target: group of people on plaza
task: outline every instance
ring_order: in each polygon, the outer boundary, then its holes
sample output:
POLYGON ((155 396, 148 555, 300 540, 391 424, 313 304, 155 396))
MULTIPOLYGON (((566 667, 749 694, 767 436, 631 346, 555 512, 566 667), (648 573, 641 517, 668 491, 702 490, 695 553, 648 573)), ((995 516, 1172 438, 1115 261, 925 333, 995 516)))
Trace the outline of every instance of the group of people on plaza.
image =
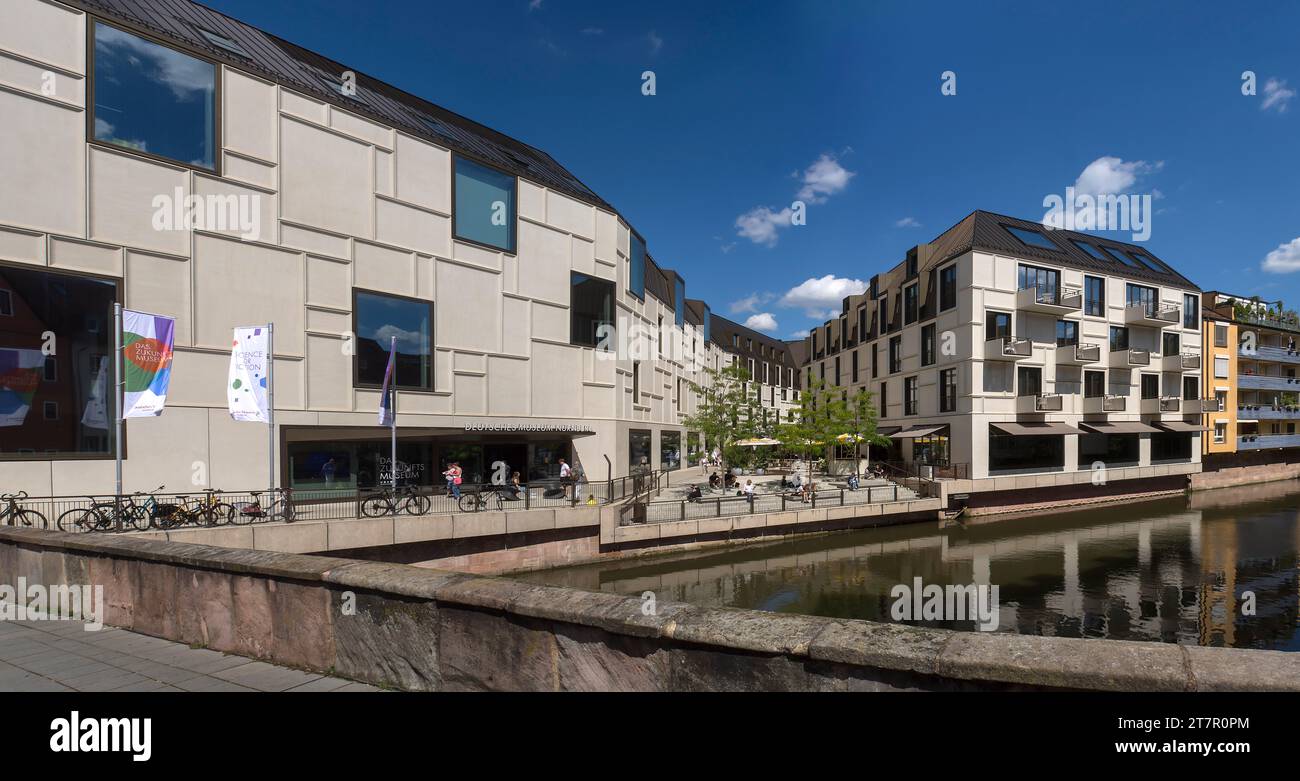
MULTIPOLYGON (((583 473, 580 467, 574 468, 561 457, 558 461, 559 473, 559 487, 550 490, 558 492, 565 498, 580 497, 585 483, 583 473)), ((446 491, 451 497, 459 499, 461 495, 461 488, 464 478, 463 469, 458 461, 451 461, 442 473, 446 483, 446 491)), ((519 471, 512 471, 511 476, 506 484, 497 488, 506 500, 519 500, 525 488, 519 471)), ((585 503, 589 505, 598 504, 593 494, 589 494, 585 503)))

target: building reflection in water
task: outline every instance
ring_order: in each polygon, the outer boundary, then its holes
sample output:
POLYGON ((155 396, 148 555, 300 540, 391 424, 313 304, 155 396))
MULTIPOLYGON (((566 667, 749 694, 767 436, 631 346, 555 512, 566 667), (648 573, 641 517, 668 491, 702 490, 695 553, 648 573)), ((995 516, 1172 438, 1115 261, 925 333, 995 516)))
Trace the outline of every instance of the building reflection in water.
MULTIPOLYGON (((1300 484, 1290 481, 1204 492, 1180 498, 1008 519, 940 531, 928 525, 876 529, 655 558, 567 568, 519 576, 526 580, 625 594, 655 593, 657 599, 889 622, 892 586, 920 577, 925 584, 997 584, 1000 592, 1000 629, 1024 634, 1145 640, 1300 651, 1300 582, 1297 553, 1300 549, 1300 484), (1246 592, 1254 593, 1254 615, 1243 615, 1246 592)), ((970 630, 974 622, 914 622, 970 630)))

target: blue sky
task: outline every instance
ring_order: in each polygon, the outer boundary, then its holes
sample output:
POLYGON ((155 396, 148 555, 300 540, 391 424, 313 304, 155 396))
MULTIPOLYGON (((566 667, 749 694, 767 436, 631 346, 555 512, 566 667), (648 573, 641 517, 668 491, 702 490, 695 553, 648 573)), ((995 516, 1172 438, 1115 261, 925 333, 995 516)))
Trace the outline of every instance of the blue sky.
MULTIPOLYGON (((1294 49, 1300 4, 1098 3, 745 2, 588 2, 576 0, 467 0, 459 2, 209 0, 209 5, 544 149, 610 202, 645 236, 654 258, 687 278, 689 296, 707 299, 716 312, 787 338, 823 320, 843 295, 978 208, 1041 220, 1044 198, 1072 187, 1153 196, 1149 249, 1203 287, 1300 305, 1300 61, 1294 49), (801 196, 808 208, 806 225, 791 226, 780 214, 801 196), (956 73, 956 95, 940 94, 945 70, 956 73), (655 71, 656 95, 642 95, 644 70, 655 71), (1243 71, 1255 73, 1255 95, 1243 95, 1243 71)), ((1102 234, 1128 241, 1128 231, 1102 234)))

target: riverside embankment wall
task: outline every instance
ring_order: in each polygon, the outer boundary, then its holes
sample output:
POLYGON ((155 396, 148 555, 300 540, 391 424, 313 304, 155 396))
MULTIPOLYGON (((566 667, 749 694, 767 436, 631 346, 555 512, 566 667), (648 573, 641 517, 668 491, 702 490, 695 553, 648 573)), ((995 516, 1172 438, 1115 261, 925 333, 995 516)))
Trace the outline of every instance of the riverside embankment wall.
POLYGON ((1184 690, 1300 689, 1300 654, 1145 643, 956 632, 862 621, 701 607, 523 583, 517 581, 377 562, 226 548, 117 536, 0 528, 0 584, 103 585, 106 624, 186 643, 399 688, 417 690, 892 690, 1017 689, 1184 690))

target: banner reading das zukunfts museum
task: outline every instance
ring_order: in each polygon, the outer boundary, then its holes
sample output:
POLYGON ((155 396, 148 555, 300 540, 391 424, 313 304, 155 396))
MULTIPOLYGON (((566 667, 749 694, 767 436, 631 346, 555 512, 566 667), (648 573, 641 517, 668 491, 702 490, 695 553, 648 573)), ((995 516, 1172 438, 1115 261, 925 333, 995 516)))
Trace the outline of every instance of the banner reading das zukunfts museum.
POLYGON ((122 310, 124 391, 123 396, 123 418, 158 416, 163 412, 169 384, 174 344, 175 322, 173 318, 127 310, 122 310))
POLYGON ((235 328, 227 388, 229 413, 234 420, 249 422, 269 422, 267 399, 268 383, 268 332, 265 326, 235 328))

